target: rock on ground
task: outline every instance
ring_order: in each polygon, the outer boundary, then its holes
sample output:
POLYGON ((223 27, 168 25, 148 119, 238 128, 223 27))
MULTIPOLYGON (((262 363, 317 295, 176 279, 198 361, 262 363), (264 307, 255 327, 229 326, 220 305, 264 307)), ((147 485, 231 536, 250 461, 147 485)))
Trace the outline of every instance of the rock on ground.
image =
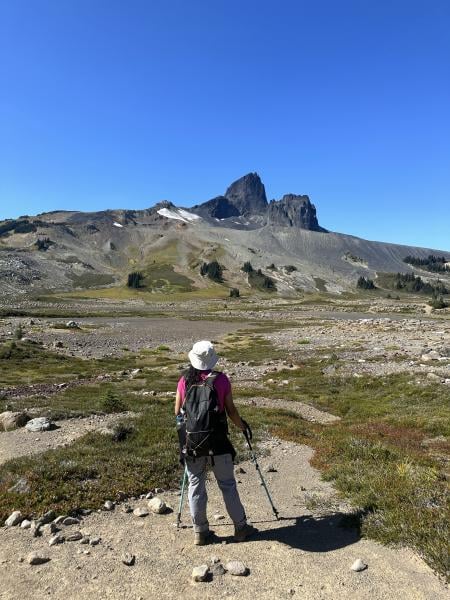
POLYGON ((203 582, 207 580, 209 573, 209 569, 208 565, 204 564, 204 565, 197 566, 193 568, 192 573, 192 577, 193 581, 198 582, 203 582))

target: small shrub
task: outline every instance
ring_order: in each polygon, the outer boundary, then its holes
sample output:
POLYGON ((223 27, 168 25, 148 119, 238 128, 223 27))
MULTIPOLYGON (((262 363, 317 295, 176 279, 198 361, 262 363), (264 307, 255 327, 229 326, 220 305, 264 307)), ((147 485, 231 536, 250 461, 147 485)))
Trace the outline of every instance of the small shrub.
POLYGON ((23 329, 21 325, 19 324, 15 330, 14 335, 14 339, 17 340, 21 340, 23 337, 23 329))
POLYGON ((231 288, 229 294, 230 297, 235 298, 239 297, 240 296, 240 292, 238 288, 231 288))
POLYGON ((277 268, 274 263, 271 263, 267 268, 269 270, 273 270, 271 271, 277 270, 277 268))
POLYGON ((249 261, 246 261, 241 269, 243 272, 247 273, 251 273, 254 271, 253 267, 249 261))
POLYGON ((434 295, 428 304, 433 308, 438 310, 446 308, 450 305, 449 304, 445 302, 442 296, 440 296, 434 295))
POLYGON ((297 271, 297 267, 296 267, 293 265, 288 265, 284 267, 286 268, 285 269, 286 273, 290 274, 291 273, 295 271, 297 271))
POLYGON ((118 422, 113 428, 112 440, 116 442, 121 442, 127 439, 134 431, 134 427, 122 422, 118 422))
POLYGON ((114 413, 123 412, 128 409, 124 403, 113 390, 109 389, 106 393, 102 402, 101 408, 104 412, 109 413, 114 413))

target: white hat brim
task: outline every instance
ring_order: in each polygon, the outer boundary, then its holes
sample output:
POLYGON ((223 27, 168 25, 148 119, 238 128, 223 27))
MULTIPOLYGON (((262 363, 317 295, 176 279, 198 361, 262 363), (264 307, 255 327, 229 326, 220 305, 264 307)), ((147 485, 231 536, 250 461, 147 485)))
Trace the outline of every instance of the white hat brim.
POLYGON ((214 350, 213 352, 207 361, 202 361, 197 354, 196 354, 191 350, 188 354, 189 359, 191 364, 195 369, 200 370, 209 370, 213 368, 216 364, 219 359, 217 355, 214 350))

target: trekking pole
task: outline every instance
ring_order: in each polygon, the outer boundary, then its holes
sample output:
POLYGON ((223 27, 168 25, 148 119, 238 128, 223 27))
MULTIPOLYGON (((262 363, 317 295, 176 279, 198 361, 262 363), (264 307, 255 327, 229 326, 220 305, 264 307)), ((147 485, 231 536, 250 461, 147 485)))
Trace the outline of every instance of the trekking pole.
POLYGON ((278 521, 280 518, 278 512, 274 505, 265 481, 261 472, 260 467, 257 460, 255 452, 254 452, 251 444, 252 434, 250 427, 244 420, 243 422, 246 428, 243 432, 247 442, 249 448, 250 454, 251 459, 254 464, 257 471, 261 480, 261 483, 265 491, 275 517, 278 521))
POLYGON ((181 515, 183 506, 184 496, 187 479, 187 468, 185 465, 181 482, 181 492, 178 511, 176 523, 176 527, 178 528, 180 527, 181 519, 181 515))

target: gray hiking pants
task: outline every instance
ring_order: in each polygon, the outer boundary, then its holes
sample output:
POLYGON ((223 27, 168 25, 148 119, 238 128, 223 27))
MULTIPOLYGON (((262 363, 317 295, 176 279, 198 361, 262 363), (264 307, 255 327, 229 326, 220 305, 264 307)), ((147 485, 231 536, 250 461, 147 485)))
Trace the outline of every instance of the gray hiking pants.
POLYGON ((208 531, 209 525, 206 512, 207 504, 206 479, 206 470, 208 463, 212 463, 211 466, 220 489, 222 493, 227 511, 236 528, 239 529, 246 525, 246 517, 244 509, 239 497, 234 474, 234 467, 231 454, 215 455, 212 462, 209 457, 199 457, 194 460, 190 457, 187 457, 185 462, 188 474, 189 484, 189 490, 188 494, 190 510, 195 532, 203 532, 208 531))

